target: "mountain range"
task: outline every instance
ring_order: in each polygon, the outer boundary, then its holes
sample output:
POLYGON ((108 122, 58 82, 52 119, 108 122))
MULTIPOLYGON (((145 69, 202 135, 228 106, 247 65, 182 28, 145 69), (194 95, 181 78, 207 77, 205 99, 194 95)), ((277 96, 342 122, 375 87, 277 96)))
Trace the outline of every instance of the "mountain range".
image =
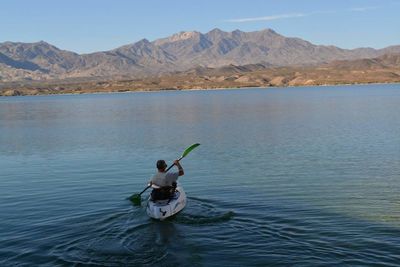
POLYGON ((283 36, 270 29, 252 32, 245 32, 237 30, 228 33, 217 28, 205 34, 195 31, 177 33, 169 37, 155 40, 151 42, 146 39, 108 51, 85 54, 79 54, 69 51, 63 50, 43 41, 32 43, 4 42, 0 44, 0 82, 27 80, 44 80, 74 78, 99 78, 116 79, 120 77, 140 77, 162 75, 169 73, 183 72, 199 68, 220 68, 226 66, 238 66, 256 64, 260 64, 264 67, 303 66, 318 65, 340 60, 352 60, 373 58, 388 54, 400 53, 400 45, 379 49, 368 48, 344 49, 334 46, 316 45, 302 39, 283 36))

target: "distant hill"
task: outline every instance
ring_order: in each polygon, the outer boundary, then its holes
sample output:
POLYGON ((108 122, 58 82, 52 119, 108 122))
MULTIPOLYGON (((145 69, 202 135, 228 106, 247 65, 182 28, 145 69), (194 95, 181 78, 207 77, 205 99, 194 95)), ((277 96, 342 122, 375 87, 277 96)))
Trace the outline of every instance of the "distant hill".
POLYGON ((349 61, 349 60, 334 61, 324 66, 335 69, 358 70, 356 69, 369 70, 379 69, 400 68, 400 54, 386 54, 377 58, 367 58, 349 61))
POLYGON ((178 33, 166 38, 159 39, 151 42, 146 39, 108 51, 80 55, 76 53, 59 49, 52 45, 42 41, 35 43, 20 43, 10 42, 0 43, 0 81, 39 80, 74 78, 103 78, 116 79, 127 76, 136 77, 141 77, 199 69, 249 65, 274 67, 316 65, 341 60, 364 59, 378 57, 385 54, 400 53, 400 46, 394 46, 382 49, 360 48, 351 50, 330 46, 315 45, 302 39, 285 37, 270 29, 252 32, 245 32, 237 30, 230 32, 215 29, 205 34, 195 31, 178 33))
MULTIPOLYGON (((374 58, 368 58, 349 60, 336 60, 326 63, 309 66, 309 70, 318 69, 341 70, 376 70, 385 69, 400 68, 400 53, 396 54, 387 54, 374 58)), ((241 65, 239 66, 231 64, 231 65, 213 68, 209 67, 198 67, 182 72, 182 73, 190 75, 190 74, 197 75, 218 75, 238 73, 239 74, 244 74, 250 72, 262 71, 268 69, 278 69, 280 68, 271 65, 261 64, 253 64, 241 65)), ((294 68, 301 69, 308 66, 291 66, 294 68)))
POLYGON ((250 64, 238 66, 232 64, 220 67, 196 67, 182 72, 166 73, 161 75, 138 78, 126 77, 99 80, 99 78, 71 78, 60 80, 36 81, 17 81, 0 83, 0 96, 48 94, 79 93, 108 92, 142 91, 161 90, 202 89, 242 87, 298 86, 372 83, 400 83, 400 54, 388 54, 376 58, 334 61, 313 66, 286 66, 276 67, 265 64, 250 64))

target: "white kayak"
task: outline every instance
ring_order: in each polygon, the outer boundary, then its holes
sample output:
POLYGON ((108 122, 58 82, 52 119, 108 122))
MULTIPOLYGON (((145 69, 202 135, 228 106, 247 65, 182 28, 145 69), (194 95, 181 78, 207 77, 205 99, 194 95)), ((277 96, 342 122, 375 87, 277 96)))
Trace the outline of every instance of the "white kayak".
POLYGON ((153 201, 150 196, 147 203, 146 212, 149 217, 160 220, 163 220, 167 218, 176 214, 184 208, 186 204, 186 195, 182 187, 178 183, 174 196, 170 199, 153 201))

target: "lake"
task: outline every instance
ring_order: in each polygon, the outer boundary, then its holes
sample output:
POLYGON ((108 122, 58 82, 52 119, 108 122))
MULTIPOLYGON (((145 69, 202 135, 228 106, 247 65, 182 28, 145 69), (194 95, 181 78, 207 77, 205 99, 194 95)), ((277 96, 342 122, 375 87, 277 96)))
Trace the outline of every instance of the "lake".
POLYGON ((247 266, 332 266, 339 265, 360 266, 399 265, 400 258, 400 84, 374 85, 223 90, 44 96, 0 98, 0 266, 247 266), (182 212, 166 221, 160 222, 149 219, 145 212, 145 200, 140 207, 134 206, 125 198, 142 190, 156 170, 154 165, 158 159, 164 159, 169 163, 178 158, 186 147, 197 142, 202 145, 181 161, 186 173, 180 180, 188 196, 188 204, 182 212))

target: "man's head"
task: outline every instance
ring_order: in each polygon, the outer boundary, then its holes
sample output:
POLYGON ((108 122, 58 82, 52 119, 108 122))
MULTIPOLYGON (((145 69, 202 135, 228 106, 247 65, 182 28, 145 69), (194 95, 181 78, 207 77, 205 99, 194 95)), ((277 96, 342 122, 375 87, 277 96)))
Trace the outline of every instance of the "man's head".
POLYGON ((167 165, 165 161, 163 160, 158 160, 156 166, 159 171, 165 171, 165 170, 167 167, 167 165))

